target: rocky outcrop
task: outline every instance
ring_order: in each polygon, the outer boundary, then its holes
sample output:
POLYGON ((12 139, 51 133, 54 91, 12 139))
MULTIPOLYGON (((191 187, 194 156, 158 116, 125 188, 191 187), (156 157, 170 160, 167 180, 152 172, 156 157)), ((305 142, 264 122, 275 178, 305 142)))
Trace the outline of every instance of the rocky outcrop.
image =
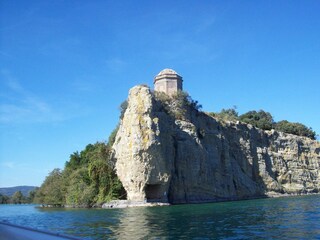
POLYGON ((317 193, 320 188, 320 146, 319 142, 303 137, 272 131, 263 131, 245 123, 221 122, 201 112, 188 109, 185 114, 185 118, 177 119, 166 111, 161 102, 157 101, 150 89, 145 86, 136 86, 129 91, 128 106, 120 125, 113 148, 117 173, 127 192, 128 200, 133 201, 184 203, 222 201, 260 197, 271 195, 317 193))

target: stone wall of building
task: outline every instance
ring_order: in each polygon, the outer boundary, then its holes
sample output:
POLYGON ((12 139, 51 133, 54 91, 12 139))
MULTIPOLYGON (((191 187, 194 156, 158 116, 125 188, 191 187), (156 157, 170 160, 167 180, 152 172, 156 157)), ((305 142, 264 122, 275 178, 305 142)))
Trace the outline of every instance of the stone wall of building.
POLYGON ((154 82, 154 90, 156 91, 163 92, 169 95, 171 95, 175 93, 180 90, 181 92, 182 90, 182 77, 177 74, 174 70, 170 69, 164 69, 155 77, 154 82))

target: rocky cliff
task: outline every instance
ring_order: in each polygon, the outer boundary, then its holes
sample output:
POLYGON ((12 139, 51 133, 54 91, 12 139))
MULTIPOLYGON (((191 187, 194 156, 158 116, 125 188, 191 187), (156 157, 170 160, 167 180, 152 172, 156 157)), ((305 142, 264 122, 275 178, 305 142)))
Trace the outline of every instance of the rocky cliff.
POLYGON ((135 201, 182 203, 204 202, 243 199, 273 195, 315 193, 319 192, 320 186, 320 143, 307 138, 273 131, 263 131, 245 123, 220 122, 204 113, 190 108, 184 114, 188 117, 178 119, 168 113, 161 102, 157 100, 151 90, 144 86, 136 86, 130 90, 128 101, 128 107, 121 122, 113 147, 117 173, 127 192, 128 200, 135 201))

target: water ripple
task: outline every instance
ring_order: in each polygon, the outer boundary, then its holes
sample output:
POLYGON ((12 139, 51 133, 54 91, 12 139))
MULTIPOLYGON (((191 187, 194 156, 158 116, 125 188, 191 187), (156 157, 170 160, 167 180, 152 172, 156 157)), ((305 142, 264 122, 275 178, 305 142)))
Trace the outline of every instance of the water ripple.
POLYGON ((264 199, 245 201, 191 205, 181 205, 165 207, 153 207, 118 209, 41 209, 28 205, 0 205, 0 220, 40 229, 77 236, 84 239, 200 239, 226 239, 230 240, 239 239, 320 239, 320 229, 318 225, 320 221, 320 195, 312 195, 314 196, 295 197, 271 199, 264 199))

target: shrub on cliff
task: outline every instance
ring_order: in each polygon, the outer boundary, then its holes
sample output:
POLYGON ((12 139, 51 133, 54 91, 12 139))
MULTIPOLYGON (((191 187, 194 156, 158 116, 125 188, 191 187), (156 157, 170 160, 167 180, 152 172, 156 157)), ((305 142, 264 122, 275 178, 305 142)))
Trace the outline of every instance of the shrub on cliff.
POLYGON ((282 120, 284 121, 280 121, 275 124, 275 130, 291 134, 308 137, 312 139, 316 139, 316 135, 315 131, 312 130, 312 128, 308 128, 308 127, 300 123, 295 123, 289 122, 286 120, 282 120))
POLYGON ((274 121, 272 115, 268 112, 266 112, 262 110, 258 111, 250 111, 246 113, 239 116, 239 120, 246 123, 250 124, 258 128, 265 130, 270 130, 272 129, 274 125, 274 121))
POLYGON ((113 145, 115 141, 117 133, 119 129, 119 125, 117 125, 117 126, 111 133, 108 139, 108 143, 107 144, 110 149, 113 145))
POLYGON ((198 103, 198 101, 192 99, 190 95, 186 92, 182 91, 178 91, 171 96, 161 92, 155 92, 155 98, 162 106, 163 110, 177 119, 183 120, 189 117, 186 115, 191 112, 193 110, 200 111, 202 107, 202 105, 198 103))
POLYGON ((304 136, 315 140, 317 136, 315 131, 300 123, 293 123, 286 120, 281 121, 277 122, 274 121, 272 115, 268 112, 263 111, 265 110, 255 111, 250 111, 239 116, 237 111, 235 107, 228 109, 223 109, 219 112, 209 112, 208 115, 223 121, 235 121, 239 120, 245 123, 247 123, 264 130, 269 130, 274 129, 278 131, 292 134, 300 136, 304 136))
POLYGON ((232 107, 234 108, 224 109, 220 110, 222 111, 216 113, 212 112, 209 113, 209 115, 219 119, 219 120, 228 121, 235 121, 239 120, 238 112, 236 111, 236 107, 232 107))
POLYGON ((124 101, 123 101, 119 107, 120 113, 120 118, 121 120, 124 116, 124 114, 128 106, 128 101, 126 100, 124 101))

